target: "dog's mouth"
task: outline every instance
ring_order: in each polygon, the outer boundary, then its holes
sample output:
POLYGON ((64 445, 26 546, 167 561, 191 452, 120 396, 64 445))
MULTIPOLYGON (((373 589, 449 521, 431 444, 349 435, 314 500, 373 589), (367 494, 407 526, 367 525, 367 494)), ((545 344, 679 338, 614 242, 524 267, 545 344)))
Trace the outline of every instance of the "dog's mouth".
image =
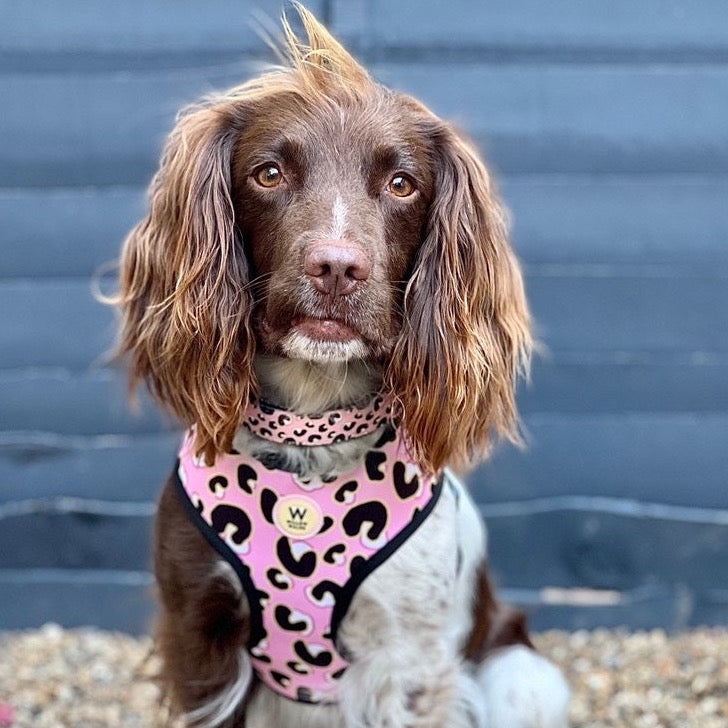
POLYGON ((304 316, 293 319, 291 329, 313 341, 324 342, 344 343, 353 341, 361 338, 357 331, 340 319, 330 318, 319 318, 308 316, 304 316))
POLYGON ((367 358, 371 353, 370 346, 361 332, 341 319, 302 315, 298 315, 289 320, 287 324, 276 326, 264 319, 260 321, 259 333, 265 350, 285 357, 318 362, 345 361, 367 358))
POLYGON ((385 356, 394 335, 394 324, 388 311, 393 307, 389 297, 376 290, 368 291, 366 298, 362 293, 334 298, 315 295, 305 287, 301 291, 277 285, 264 295, 255 315, 257 337, 262 351, 279 356, 314 361, 351 361, 357 359, 379 358, 385 356))
POLYGON ((320 318, 307 316, 293 318, 289 331, 280 341, 281 352, 286 356, 316 362, 349 361, 355 359, 363 359, 368 355, 369 349, 361 334, 342 320, 334 318, 320 318))

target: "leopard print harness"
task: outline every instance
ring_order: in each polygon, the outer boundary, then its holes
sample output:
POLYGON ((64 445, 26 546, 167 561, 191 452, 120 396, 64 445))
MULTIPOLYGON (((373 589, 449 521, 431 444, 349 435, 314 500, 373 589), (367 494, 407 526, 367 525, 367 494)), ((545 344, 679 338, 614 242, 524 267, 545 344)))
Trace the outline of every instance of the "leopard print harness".
POLYGON ((442 488, 441 477, 424 474, 411 457, 405 433, 390 422, 391 408, 378 396, 365 407, 337 410, 314 417, 298 415, 260 402, 249 406, 243 423, 255 434, 275 442, 309 447, 365 436, 381 428, 382 434, 355 469, 331 480, 303 479, 236 452, 219 455, 211 467, 194 454, 194 428, 185 435, 175 472, 177 488, 190 517, 212 546, 236 570, 250 605, 251 635, 247 646, 255 673, 272 690, 292 700, 310 703, 336 703, 339 681, 349 663, 337 646, 337 631, 360 584, 406 541, 434 508, 442 488))

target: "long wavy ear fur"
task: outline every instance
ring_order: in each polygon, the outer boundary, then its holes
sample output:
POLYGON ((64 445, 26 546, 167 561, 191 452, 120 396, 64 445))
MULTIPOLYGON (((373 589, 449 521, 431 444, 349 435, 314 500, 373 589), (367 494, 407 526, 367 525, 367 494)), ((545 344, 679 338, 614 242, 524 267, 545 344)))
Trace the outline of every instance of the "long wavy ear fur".
POLYGON ((248 288, 248 266, 240 243, 236 237, 230 188, 231 160, 235 140, 241 128, 240 105, 207 104, 192 108, 183 115, 168 139, 159 170, 152 182, 150 212, 125 240, 121 261, 120 292, 116 301, 124 317, 118 353, 130 355, 130 387, 146 380, 153 394, 186 424, 197 423, 197 448, 210 460, 216 452, 228 450, 250 390, 255 387, 251 365, 255 346, 249 322, 252 302, 248 288))
POLYGON ((423 464, 435 470, 448 463, 461 467, 490 452, 494 434, 520 443, 514 388, 519 372, 527 372, 532 346, 530 319, 519 265, 508 242, 505 217, 487 171, 472 146, 441 121, 429 129, 437 151, 436 187, 423 242, 405 293, 404 326, 386 374, 387 386, 398 403, 416 455, 423 464))

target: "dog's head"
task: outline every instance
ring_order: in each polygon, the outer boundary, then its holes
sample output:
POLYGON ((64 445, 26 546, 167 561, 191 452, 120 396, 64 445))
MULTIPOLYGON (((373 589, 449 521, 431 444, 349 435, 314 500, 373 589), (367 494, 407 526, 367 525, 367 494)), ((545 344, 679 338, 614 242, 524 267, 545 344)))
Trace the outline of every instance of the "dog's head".
POLYGON ((488 450, 493 432, 517 440, 515 378, 528 359, 531 345, 529 318, 520 271, 507 240, 504 217, 490 178, 472 145, 416 100, 380 86, 305 9, 299 9, 309 39, 303 45, 285 24, 289 64, 183 112, 170 136, 152 187, 150 213, 128 236, 123 253, 119 301, 124 319, 120 349, 130 354, 132 384, 145 379, 157 397, 186 423, 197 423, 198 448, 209 456, 228 449, 244 408, 257 386, 252 364, 256 351, 317 362, 360 359, 378 362, 384 373, 383 391, 393 398, 422 465, 436 469, 447 461, 461 463, 488 450))

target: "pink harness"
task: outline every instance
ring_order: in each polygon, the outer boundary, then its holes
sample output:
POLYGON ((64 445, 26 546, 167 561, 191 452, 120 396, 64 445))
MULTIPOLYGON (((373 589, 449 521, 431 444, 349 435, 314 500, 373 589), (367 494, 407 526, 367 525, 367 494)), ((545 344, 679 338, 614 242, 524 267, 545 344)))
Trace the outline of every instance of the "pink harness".
MULTIPOLYGON (((213 547, 228 561, 238 574, 251 607, 251 633, 248 648, 257 677, 272 689, 291 699, 309 703, 336 702, 338 681, 349 663, 336 649, 336 633, 358 587, 369 574, 401 546, 431 512, 441 491, 440 479, 424 474, 410 457, 403 434, 388 424, 382 436, 354 470, 325 483, 319 478, 304 480, 290 472, 269 468, 254 458, 234 453, 219 455, 210 467, 194 455, 194 432, 187 432, 178 457, 178 489, 192 518, 213 547)), ((315 417, 297 415, 262 403, 249 406, 244 423, 254 434, 276 442, 307 446, 327 444, 370 434, 390 418, 390 410, 379 396, 365 408, 341 409, 315 417)))

